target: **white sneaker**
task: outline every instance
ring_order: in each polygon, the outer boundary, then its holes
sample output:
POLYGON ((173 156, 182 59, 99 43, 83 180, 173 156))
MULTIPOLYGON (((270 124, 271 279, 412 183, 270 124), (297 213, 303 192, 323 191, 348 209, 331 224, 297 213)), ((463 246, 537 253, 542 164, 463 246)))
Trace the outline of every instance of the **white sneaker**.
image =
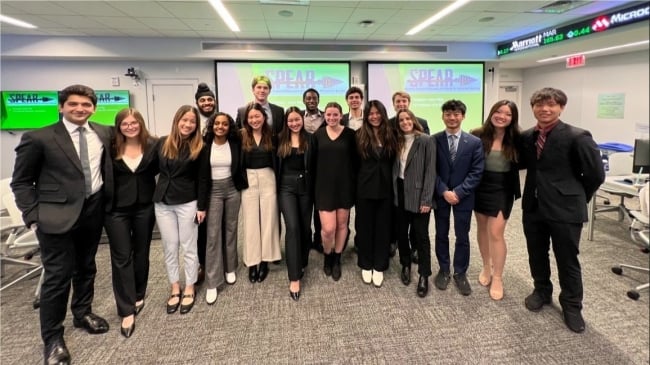
POLYGON ((372 270, 362 270, 362 279, 365 284, 370 284, 372 280, 372 270))
POLYGON ((217 289, 215 288, 213 289, 207 289, 206 292, 206 300, 207 304, 212 305, 216 302, 217 298, 217 289))
POLYGON ((231 285, 234 284, 236 281, 236 273, 234 272, 227 272, 225 276, 226 283, 231 285))
POLYGON ((377 271, 373 271, 372 274, 372 281, 374 285, 374 286, 378 288, 382 286, 383 281, 384 277, 383 272, 377 271))

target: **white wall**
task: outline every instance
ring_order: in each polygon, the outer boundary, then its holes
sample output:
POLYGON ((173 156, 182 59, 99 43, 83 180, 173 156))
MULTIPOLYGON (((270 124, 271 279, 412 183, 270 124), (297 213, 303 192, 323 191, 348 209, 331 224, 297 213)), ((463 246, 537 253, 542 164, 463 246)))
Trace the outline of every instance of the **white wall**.
POLYGON ((636 130, 638 124, 648 127, 650 114, 648 105, 650 96, 649 73, 649 52, 643 51, 594 58, 587 56, 586 65, 578 68, 567 69, 564 63, 555 64, 523 70, 523 83, 522 104, 520 108, 520 123, 523 129, 534 126, 535 122, 528 101, 533 92, 544 87, 552 87, 562 89, 568 96, 568 103, 561 117, 563 121, 591 131, 597 143, 616 142, 633 145, 636 137, 643 137, 636 130), (597 115, 599 94, 625 93, 624 119, 599 119, 597 115))

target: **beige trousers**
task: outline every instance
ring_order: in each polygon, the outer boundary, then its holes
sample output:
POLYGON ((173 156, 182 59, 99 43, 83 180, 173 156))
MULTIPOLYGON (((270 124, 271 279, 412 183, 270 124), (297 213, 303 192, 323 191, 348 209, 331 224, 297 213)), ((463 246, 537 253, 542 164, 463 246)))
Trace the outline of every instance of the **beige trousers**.
POLYGON ((248 267, 256 265, 262 261, 271 262, 281 259, 279 226, 280 227, 275 175, 271 167, 261 169, 247 169, 247 173, 249 188, 242 190, 241 197, 241 216, 243 232, 243 262, 248 267))

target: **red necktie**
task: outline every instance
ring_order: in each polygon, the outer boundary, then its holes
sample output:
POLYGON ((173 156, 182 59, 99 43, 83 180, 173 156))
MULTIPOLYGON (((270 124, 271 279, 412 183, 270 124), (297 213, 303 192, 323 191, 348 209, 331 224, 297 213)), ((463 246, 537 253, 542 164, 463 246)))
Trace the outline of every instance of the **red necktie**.
POLYGON ((544 145, 546 141, 546 131, 540 128, 539 133, 535 144, 537 153, 537 158, 539 159, 541 155, 541 153, 544 147, 544 145))

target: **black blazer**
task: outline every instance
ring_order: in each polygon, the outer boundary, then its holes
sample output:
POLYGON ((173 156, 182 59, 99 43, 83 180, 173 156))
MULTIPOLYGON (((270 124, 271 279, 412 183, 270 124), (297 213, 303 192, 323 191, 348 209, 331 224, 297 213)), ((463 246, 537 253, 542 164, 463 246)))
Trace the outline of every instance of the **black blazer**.
POLYGON ((359 160, 359 168, 357 178, 357 199, 378 199, 391 198, 393 192, 392 181, 392 171, 395 156, 389 157, 384 149, 380 154, 375 151, 371 151, 365 160, 359 153, 358 162, 359 160))
MULTIPOLYGON (((231 175, 235 188, 239 191, 248 188, 248 184, 246 176, 246 171, 243 164, 243 154, 240 141, 234 139, 232 140, 228 140, 231 154, 231 175)), ((201 169, 207 178, 208 186, 206 199, 209 201, 209 196, 211 189, 211 165, 210 161, 212 153, 212 144, 206 144, 206 158, 202 160, 201 169)))
MULTIPOLYGON (((312 153, 313 144, 312 143, 312 134, 309 133, 303 130, 304 135, 307 139, 307 148, 304 154, 304 160, 305 170, 303 171, 303 175, 305 179, 306 187, 310 196, 313 196, 313 192, 314 186, 312 166, 313 162, 312 153)), ((275 174, 276 176, 276 186, 279 192, 282 171, 284 158, 277 157, 277 162, 275 174)), ((321 126, 319 129, 323 127, 321 126)), ((277 153, 277 147, 276 150, 277 153)))
POLYGON ((190 160, 189 155, 189 150, 185 148, 181 150, 179 159, 169 159, 162 155, 162 147, 167 137, 166 136, 159 139, 156 149, 158 155, 159 167, 159 175, 153 198, 153 202, 162 202, 169 205, 186 203, 197 199, 197 211, 205 211, 207 207, 208 174, 199 167, 206 163, 202 160, 206 158, 208 148, 204 146, 198 158, 194 160, 190 160))
MULTIPOLYGON (((69 134, 61 120, 49 126, 24 133, 19 144, 16 148, 16 157, 11 186, 18 208, 22 211, 24 223, 28 226, 37 222, 40 231, 50 234, 61 234, 69 231, 78 220, 85 202, 84 185, 84 176, 79 157, 69 134)), ((110 152, 113 131, 108 127, 89 121, 89 127, 99 136, 104 148, 102 159, 103 194, 106 210, 110 209, 112 202, 113 173, 110 152)))
POLYGON ((532 128, 524 131, 522 135, 520 156, 522 167, 527 168, 522 204, 524 216, 528 213, 536 212, 544 218, 549 220, 572 223, 582 223, 587 221, 587 203, 605 179, 605 175, 599 149, 589 132, 560 121, 548 135, 541 156, 537 160, 535 143, 537 138, 537 132, 532 128))
POLYGON ((143 205, 152 202, 154 192, 156 184, 155 178, 159 170, 159 165, 156 139, 150 138, 147 142, 142 159, 135 171, 131 170, 122 159, 115 159, 115 152, 113 148, 111 151, 114 176, 114 190, 113 209, 129 207, 135 204, 143 205))
MULTIPOLYGON (((270 106, 273 122, 271 128, 273 132, 273 135, 278 135, 282 129, 284 124, 284 109, 276 104, 269 103, 269 108, 270 106)), ((243 128, 246 117, 245 116, 246 110, 249 104, 238 108, 236 120, 235 122, 238 129, 243 128)))

